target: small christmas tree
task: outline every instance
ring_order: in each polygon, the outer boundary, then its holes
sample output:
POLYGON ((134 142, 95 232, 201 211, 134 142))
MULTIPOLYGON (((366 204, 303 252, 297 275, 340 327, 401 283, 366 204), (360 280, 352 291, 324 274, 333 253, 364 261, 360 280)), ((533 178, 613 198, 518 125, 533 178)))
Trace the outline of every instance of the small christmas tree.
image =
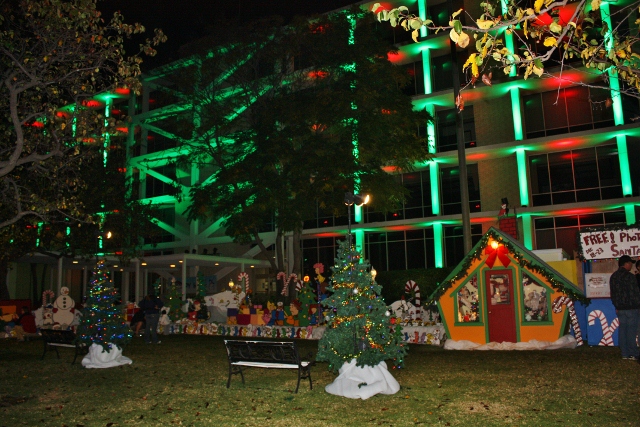
POLYGON ((132 331, 126 322, 123 314, 122 305, 118 304, 119 298, 119 293, 114 287, 108 276, 108 272, 103 259, 97 262, 96 270, 92 274, 89 292, 84 309, 82 311, 82 318, 76 332, 78 340, 88 346, 92 344, 101 345, 105 351, 109 352, 113 344, 121 350, 132 338, 132 331))
POLYGON ((329 362, 329 370, 338 371, 344 363, 355 359, 358 367, 370 366, 374 367, 384 360, 392 360, 394 367, 402 367, 407 350, 402 341, 402 332, 401 327, 392 327, 390 313, 381 295, 381 286, 374 282, 370 273, 368 262, 361 262, 361 254, 346 242, 340 242, 333 270, 333 279, 330 289, 333 293, 321 303, 329 309, 327 329, 320 341, 317 360, 329 362))
POLYGON ((205 301, 205 297, 207 296, 207 284, 205 283, 204 276, 202 272, 198 272, 196 279, 197 285, 197 297, 196 299, 202 303, 206 302, 205 301))
POLYGON ((181 300, 182 294, 178 288, 175 280, 172 279, 165 305, 170 308, 169 315, 170 319, 174 322, 183 318, 187 316, 182 310, 183 301, 181 300))

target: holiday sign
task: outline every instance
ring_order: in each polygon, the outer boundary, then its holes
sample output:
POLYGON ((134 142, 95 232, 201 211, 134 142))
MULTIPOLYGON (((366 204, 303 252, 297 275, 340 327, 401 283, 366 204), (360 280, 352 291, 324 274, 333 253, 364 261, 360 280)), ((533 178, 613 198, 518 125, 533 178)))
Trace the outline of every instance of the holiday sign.
POLYGON ((609 230, 586 232, 580 232, 580 243, 584 258, 589 260, 594 259, 599 259, 618 258, 624 255, 628 255, 632 257, 640 256, 640 229, 636 228, 628 228, 630 229, 609 230))

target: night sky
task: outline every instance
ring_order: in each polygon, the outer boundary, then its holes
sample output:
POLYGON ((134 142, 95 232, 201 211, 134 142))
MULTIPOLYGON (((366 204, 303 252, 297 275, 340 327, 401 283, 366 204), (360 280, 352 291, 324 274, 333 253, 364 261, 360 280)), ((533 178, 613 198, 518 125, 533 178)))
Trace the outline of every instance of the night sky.
POLYGON ((145 60, 145 69, 175 60, 179 58, 178 49, 186 43, 206 35, 215 21, 222 19, 228 21, 232 20, 249 21, 272 15, 279 15, 287 20, 296 15, 309 15, 327 12, 353 3, 358 0, 101 0, 98 5, 108 19, 117 9, 123 14, 127 23, 141 22, 147 29, 147 34, 151 34, 153 28, 161 28, 168 37, 168 42, 160 46, 158 57, 145 60))

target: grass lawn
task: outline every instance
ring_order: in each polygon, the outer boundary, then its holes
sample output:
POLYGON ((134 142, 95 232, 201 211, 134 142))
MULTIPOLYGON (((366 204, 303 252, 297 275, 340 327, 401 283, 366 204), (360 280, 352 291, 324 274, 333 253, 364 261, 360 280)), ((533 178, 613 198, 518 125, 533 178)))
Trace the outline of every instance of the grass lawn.
MULTIPOLYGON (((106 369, 85 369, 78 363, 72 367, 73 349, 60 348, 61 360, 50 353, 41 361, 42 341, 0 340, 0 426, 217 426, 362 426, 366 425, 405 426, 420 424, 432 426, 640 426, 640 364, 621 359, 619 349, 599 347, 549 351, 446 351, 438 347, 411 345, 405 368, 391 371, 402 387, 394 396, 377 395, 367 400, 353 400, 327 394, 323 388, 335 378, 323 362, 312 368, 313 390, 302 380, 298 394, 293 393, 297 378, 294 370, 250 369, 245 375, 246 385, 235 375, 230 388, 226 388, 228 366, 222 338, 209 336, 163 335, 161 345, 147 345, 138 337, 123 352, 134 361, 132 365, 106 369)), ((317 352, 317 341, 299 341, 300 353, 317 352)))

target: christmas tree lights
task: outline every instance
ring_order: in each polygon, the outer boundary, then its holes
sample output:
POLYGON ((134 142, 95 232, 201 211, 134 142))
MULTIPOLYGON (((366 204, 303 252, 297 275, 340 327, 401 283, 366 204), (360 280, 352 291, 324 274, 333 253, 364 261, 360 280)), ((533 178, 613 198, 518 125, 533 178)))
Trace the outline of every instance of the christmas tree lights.
POLYGON ((104 260, 100 260, 92 274, 89 292, 84 309, 82 311, 82 318, 76 332, 77 339, 88 347, 94 344, 101 345, 106 352, 111 351, 113 344, 121 350, 132 339, 132 332, 124 317, 122 306, 119 302, 119 293, 114 287, 108 275, 104 260))
POLYGON ((392 326, 390 312, 381 295, 381 286, 374 281, 369 270, 368 262, 361 260, 361 255, 345 241, 339 243, 338 253, 333 271, 333 280, 329 290, 333 293, 321 303, 328 311, 327 320, 327 328, 319 344, 318 361, 327 361, 331 370, 338 371, 344 363, 356 358, 356 364, 361 367, 368 366, 375 367, 382 361, 391 360, 395 368, 402 367, 407 350, 402 341, 402 330, 400 326, 392 326))

